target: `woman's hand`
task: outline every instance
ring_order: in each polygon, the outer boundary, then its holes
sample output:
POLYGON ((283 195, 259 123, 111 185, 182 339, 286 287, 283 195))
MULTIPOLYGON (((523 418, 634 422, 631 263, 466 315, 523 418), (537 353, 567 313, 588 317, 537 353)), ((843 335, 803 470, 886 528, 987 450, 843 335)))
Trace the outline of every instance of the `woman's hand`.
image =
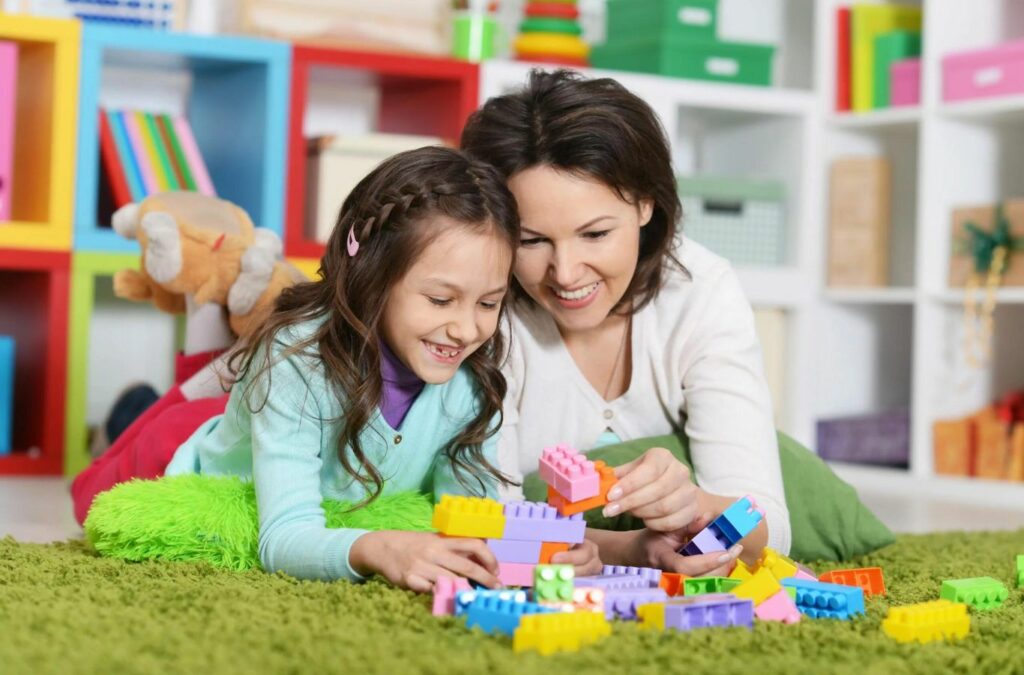
POLYGON ((667 449, 655 447, 650 449, 637 459, 615 468, 618 481, 608 493, 609 502, 602 513, 608 518, 623 512, 629 512, 643 520, 647 528, 656 532, 673 532, 684 528, 696 518, 699 512, 698 489, 691 480, 689 469, 675 458, 667 449))
POLYGON ((356 540, 349 552, 350 565, 359 573, 366 575, 378 573, 397 586, 419 592, 430 592, 436 579, 441 575, 464 577, 490 588, 496 588, 501 585, 498 579, 498 562, 483 540, 472 538, 446 537, 433 533, 397 531, 386 530, 367 533, 356 540))
POLYGON ((684 556, 677 552, 693 537, 712 521, 712 513, 704 513, 686 527, 673 532, 658 532, 647 529, 639 531, 634 545, 636 555, 642 565, 693 577, 708 576, 727 576, 731 571, 737 558, 743 550, 743 544, 736 544, 727 551, 693 556, 684 556))
POLYGON ((598 545, 590 540, 585 540, 581 543, 574 545, 570 550, 553 554, 551 560, 551 564, 573 564, 576 577, 602 574, 603 565, 599 557, 598 545))

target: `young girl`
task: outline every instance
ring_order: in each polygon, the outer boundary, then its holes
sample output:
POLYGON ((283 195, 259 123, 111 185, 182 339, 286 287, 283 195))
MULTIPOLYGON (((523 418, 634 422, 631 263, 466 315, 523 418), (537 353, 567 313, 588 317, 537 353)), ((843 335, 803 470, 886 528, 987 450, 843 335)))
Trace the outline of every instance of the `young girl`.
POLYGON ((494 169, 455 150, 434 147, 402 153, 384 162, 357 185, 345 201, 321 265, 321 280, 285 290, 267 324, 230 358, 237 377, 224 413, 203 424, 175 453, 165 474, 236 475, 254 480, 258 507, 260 560, 267 571, 283 571, 300 578, 358 580, 377 572, 396 585, 426 592, 440 574, 454 574, 496 587, 497 563, 481 539, 444 538, 432 533, 327 529, 321 503, 326 498, 366 503, 381 494, 402 491, 493 495, 506 478, 495 468, 494 445, 506 385, 495 360, 502 347, 498 327, 519 235, 515 202, 494 169))

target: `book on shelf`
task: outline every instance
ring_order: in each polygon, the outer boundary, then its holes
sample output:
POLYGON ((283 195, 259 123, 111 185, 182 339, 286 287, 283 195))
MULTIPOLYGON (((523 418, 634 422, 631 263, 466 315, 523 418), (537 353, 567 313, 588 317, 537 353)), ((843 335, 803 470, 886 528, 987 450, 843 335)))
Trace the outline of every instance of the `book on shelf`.
POLYGON ((859 3, 851 6, 850 23, 852 109, 856 111, 866 111, 875 108, 875 41, 880 35, 896 31, 901 31, 921 34, 923 13, 919 7, 891 4, 877 4, 859 3))
POLYGON ((100 156, 104 179, 116 208, 157 193, 174 190, 189 190, 215 196, 215 191, 187 118, 138 111, 100 110, 100 156))
POLYGON ((851 73, 850 30, 850 7, 839 7, 836 12, 836 95, 835 108, 837 112, 847 111, 851 109, 851 82, 850 77, 851 73))
POLYGON ((831 165, 829 194, 829 228, 828 285, 834 287, 879 287, 887 285, 888 281, 891 181, 890 163, 883 157, 861 156, 836 159, 831 165))
POLYGON ((11 207, 13 196, 13 177, 18 63, 18 47, 14 42, 0 41, 0 221, 11 220, 11 207))
POLYGON ((15 344, 13 337, 0 334, 0 456, 9 454, 12 448, 12 431, 14 398, 15 344))

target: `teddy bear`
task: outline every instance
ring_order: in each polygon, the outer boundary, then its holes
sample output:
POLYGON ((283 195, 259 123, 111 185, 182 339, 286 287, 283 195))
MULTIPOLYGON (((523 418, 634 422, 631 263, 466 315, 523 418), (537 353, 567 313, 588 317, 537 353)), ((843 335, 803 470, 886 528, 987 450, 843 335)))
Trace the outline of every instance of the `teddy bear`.
POLYGON ((196 305, 213 303, 227 308, 229 328, 239 337, 248 336, 269 317, 276 299, 284 289, 307 280, 298 269, 281 259, 282 243, 274 231, 255 227, 245 211, 231 202, 194 192, 168 192, 150 196, 137 203, 125 205, 113 214, 112 227, 120 236, 140 242, 142 263, 140 270, 121 270, 114 275, 114 295, 131 301, 151 302, 160 310, 170 313, 185 313, 187 297, 196 305))

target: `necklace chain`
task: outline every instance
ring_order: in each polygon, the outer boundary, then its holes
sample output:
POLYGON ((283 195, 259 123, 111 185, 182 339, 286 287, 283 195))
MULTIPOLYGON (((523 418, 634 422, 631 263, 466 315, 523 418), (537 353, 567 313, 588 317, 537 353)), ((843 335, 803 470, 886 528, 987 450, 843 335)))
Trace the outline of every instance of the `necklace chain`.
POLYGON ((632 317, 627 318, 627 323, 619 346, 614 364, 603 392, 603 398, 607 402, 610 390, 624 353, 627 340, 631 332, 631 327, 632 317))

